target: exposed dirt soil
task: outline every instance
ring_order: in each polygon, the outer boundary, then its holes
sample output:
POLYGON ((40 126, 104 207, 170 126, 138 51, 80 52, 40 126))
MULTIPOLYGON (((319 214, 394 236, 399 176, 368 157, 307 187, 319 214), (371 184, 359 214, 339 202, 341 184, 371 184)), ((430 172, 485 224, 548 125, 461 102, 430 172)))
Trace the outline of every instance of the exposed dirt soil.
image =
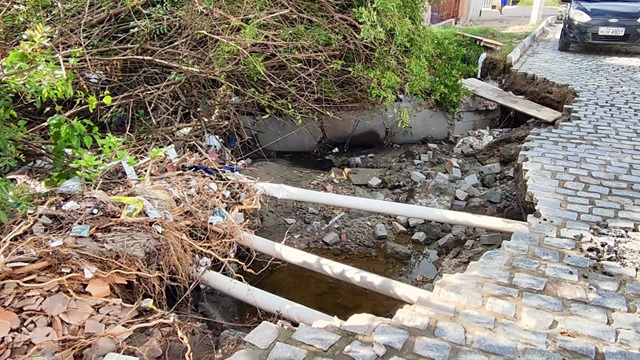
POLYGON ((575 90, 570 89, 568 85, 560 85, 552 82, 546 79, 542 79, 535 76, 523 73, 508 73, 501 80, 503 90, 512 92, 516 95, 523 95, 526 99, 556 110, 562 112, 564 106, 572 103, 576 96, 575 90))

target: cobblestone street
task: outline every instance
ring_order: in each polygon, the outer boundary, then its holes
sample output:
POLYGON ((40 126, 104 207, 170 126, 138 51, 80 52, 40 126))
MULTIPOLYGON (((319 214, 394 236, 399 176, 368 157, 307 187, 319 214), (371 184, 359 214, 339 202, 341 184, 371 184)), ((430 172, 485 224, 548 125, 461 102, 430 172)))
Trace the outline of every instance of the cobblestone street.
MULTIPOLYGON (((529 215, 530 232, 518 232, 498 250, 486 252, 480 261, 471 263, 465 273, 446 275, 436 284, 432 297, 416 305, 406 305, 391 320, 364 314, 355 315, 346 321, 289 329, 265 322, 244 339, 248 346, 230 359, 357 359, 488 359, 511 358, 534 359, 602 359, 613 360, 640 359, 640 285, 635 266, 623 267, 618 262, 596 261, 584 255, 602 243, 615 243, 606 233, 590 233, 592 226, 608 224, 609 229, 631 230, 640 224, 640 51, 625 49, 576 49, 563 53, 556 49, 559 26, 555 25, 516 65, 516 71, 533 74, 561 84, 569 84, 579 95, 572 105, 572 120, 556 127, 532 131, 520 154, 528 195, 536 205, 537 215, 529 215)), ((630 233, 632 247, 640 248, 640 233, 630 233)))

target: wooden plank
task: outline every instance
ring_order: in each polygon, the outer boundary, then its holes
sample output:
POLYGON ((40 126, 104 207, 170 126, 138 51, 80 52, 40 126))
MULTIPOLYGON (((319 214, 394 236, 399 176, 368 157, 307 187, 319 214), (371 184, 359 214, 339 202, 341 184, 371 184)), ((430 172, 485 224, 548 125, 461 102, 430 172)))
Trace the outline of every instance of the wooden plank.
POLYGON ((495 86, 485 83, 480 80, 473 78, 469 78, 462 81, 464 86, 478 96, 508 107, 528 115, 545 122, 551 123, 560 118, 562 113, 525 99, 522 99, 495 86))
POLYGON ((489 47, 495 49, 499 49, 503 47, 505 45, 502 43, 497 41, 482 37, 466 33, 457 31, 456 33, 460 35, 475 39, 480 46, 484 46, 489 47))

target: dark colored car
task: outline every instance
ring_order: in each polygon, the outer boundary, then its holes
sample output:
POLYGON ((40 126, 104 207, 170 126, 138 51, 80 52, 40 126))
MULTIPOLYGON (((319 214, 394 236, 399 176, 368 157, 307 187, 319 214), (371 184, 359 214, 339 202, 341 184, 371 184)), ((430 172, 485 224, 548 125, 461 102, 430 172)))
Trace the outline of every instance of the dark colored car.
POLYGON ((563 26, 558 46, 559 51, 569 51, 571 44, 583 44, 587 43, 600 44, 633 45, 640 45, 640 0, 562 0, 562 2, 570 3, 567 13, 563 20, 563 26))

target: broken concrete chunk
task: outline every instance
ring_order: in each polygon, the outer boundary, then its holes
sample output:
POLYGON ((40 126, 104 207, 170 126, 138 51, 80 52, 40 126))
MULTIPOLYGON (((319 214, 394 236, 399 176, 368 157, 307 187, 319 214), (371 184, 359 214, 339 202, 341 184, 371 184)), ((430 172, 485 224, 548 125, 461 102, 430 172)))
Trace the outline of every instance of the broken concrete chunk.
POLYGON ((407 234, 408 231, 407 230, 404 226, 399 223, 394 221, 393 223, 392 221, 392 226, 396 234, 407 234))
POLYGON ((339 242, 340 238, 338 234, 334 232, 331 232, 323 237, 322 241, 328 245, 332 245, 338 242, 339 242))
POLYGON ((456 189, 456 199, 461 200, 459 201, 464 201, 468 199, 469 195, 468 193, 462 190, 458 189, 457 191, 456 189))
POLYGON ((507 176, 511 178, 514 178, 515 176, 515 171, 512 167, 507 173, 507 176))
POLYGON ((425 162, 429 160, 430 160, 431 157, 430 154, 420 154, 420 161, 425 162))
POLYGON ((417 165, 415 166, 419 165, 423 163, 423 161, 419 160, 413 160, 414 165, 417 165))
POLYGON ((499 163, 495 163, 493 164, 489 164, 482 167, 482 169, 483 173, 487 175, 490 174, 496 174, 500 173, 501 169, 500 165, 499 163))
POLYGON ((459 238, 465 236, 466 232, 466 227, 462 225, 453 225, 451 229, 451 234, 459 238))
POLYGON ((384 224, 377 224, 375 228, 375 235, 377 240, 387 239, 388 235, 386 228, 384 224))
POLYGON ((415 182, 420 183, 426 180, 426 176, 425 175, 418 171, 415 171, 411 173, 411 179, 415 182))
POLYGON ((400 224, 405 227, 409 226, 409 221, 408 217, 402 216, 397 216, 396 219, 396 221, 400 224))
POLYGON ((370 180, 375 177, 381 177, 385 173, 385 169, 376 169, 359 168, 355 169, 349 169, 347 170, 349 178, 354 185, 363 185, 361 186, 367 185, 370 180))
POLYGON ((498 191, 491 191, 487 194, 486 198, 489 202, 494 203, 496 204, 501 202, 502 200, 502 192, 498 191))
POLYGON ((454 168, 451 173, 451 178, 455 180, 463 178, 462 177, 462 173, 460 169, 458 168, 454 168))
POLYGON ((455 240, 454 236, 452 234, 448 234, 439 240, 438 241, 438 245, 442 247, 448 245, 453 245, 453 243, 455 240))
POLYGON ((427 235, 423 232, 417 232, 412 236, 411 240, 412 240, 421 244, 423 244, 425 243, 427 239, 427 235))
POLYGON ((438 181, 448 182, 449 180, 449 175, 444 173, 439 172, 436 176, 435 180, 438 181))
POLYGON ((480 182, 476 174, 471 174, 464 178, 464 180, 467 185, 476 187, 480 185, 480 182))
POLYGON ((467 205, 467 201, 453 200, 451 204, 451 209, 453 210, 460 211, 464 209, 467 205))
POLYGON ((407 246, 402 245, 391 242, 387 242, 387 254, 397 259, 402 260, 410 260, 412 256, 412 250, 407 246))
POLYGON ((308 207, 308 211, 310 214, 317 215, 320 213, 319 210, 311 207, 308 207))
POLYGON ((376 188, 380 187, 382 184, 382 180, 377 177, 374 177, 370 179, 367 184, 369 187, 376 188))
POLYGON ((468 240, 464 245, 464 249, 467 249, 468 250, 472 248, 474 244, 475 241, 473 240, 468 240))
POLYGON ((418 226, 422 224, 424 224, 425 220, 416 218, 409 218, 408 221, 408 226, 412 228, 418 226))
POLYGON ((481 244, 484 245, 497 245, 502 243, 503 239, 502 240, 502 235, 499 233, 491 233, 489 234, 485 234, 480 236, 481 244))

